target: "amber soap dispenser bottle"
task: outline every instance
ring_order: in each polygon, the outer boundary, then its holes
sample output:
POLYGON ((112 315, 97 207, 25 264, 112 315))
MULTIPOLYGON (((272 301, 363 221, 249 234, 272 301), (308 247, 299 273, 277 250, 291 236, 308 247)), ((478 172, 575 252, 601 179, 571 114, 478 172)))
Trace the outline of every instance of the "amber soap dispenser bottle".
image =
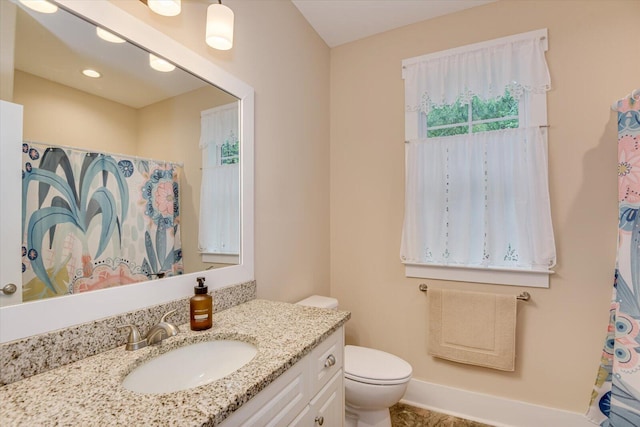
POLYGON ((205 330, 212 327, 212 297, 208 293, 208 287, 204 285, 205 279, 204 277, 199 277, 196 279, 199 285, 194 287, 195 295, 190 300, 190 329, 196 331, 205 330))

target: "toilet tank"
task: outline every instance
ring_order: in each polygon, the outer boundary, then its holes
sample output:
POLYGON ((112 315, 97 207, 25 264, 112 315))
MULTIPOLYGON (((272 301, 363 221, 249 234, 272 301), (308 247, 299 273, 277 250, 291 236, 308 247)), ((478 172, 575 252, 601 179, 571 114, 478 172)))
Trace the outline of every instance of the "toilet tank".
POLYGON ((330 309, 337 310, 338 306, 338 302, 337 299, 329 297, 317 295, 313 295, 309 297, 295 303, 299 305, 307 306, 330 309))

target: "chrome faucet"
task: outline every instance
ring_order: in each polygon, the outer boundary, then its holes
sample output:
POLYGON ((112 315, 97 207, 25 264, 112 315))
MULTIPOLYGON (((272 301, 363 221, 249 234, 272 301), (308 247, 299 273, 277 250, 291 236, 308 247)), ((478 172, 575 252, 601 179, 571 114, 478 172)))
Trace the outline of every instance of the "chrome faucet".
POLYGON ((179 328, 175 325, 166 321, 167 317, 176 312, 175 309, 164 314, 159 322, 155 325, 147 332, 146 337, 142 339, 138 329, 136 326, 131 324, 117 327, 120 328, 130 327, 130 333, 126 344, 125 349, 129 351, 135 350, 146 347, 146 346, 158 343, 167 338, 177 335, 179 332, 179 328))

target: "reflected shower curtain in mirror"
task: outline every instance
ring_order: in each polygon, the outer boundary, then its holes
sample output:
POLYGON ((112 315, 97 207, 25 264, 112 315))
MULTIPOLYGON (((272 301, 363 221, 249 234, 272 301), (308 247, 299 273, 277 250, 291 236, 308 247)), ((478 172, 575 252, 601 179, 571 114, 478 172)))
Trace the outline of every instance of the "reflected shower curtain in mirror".
POLYGON ((200 198, 199 248, 202 253, 211 254, 238 255, 240 247, 240 201, 239 142, 238 135, 239 123, 238 119, 239 106, 238 101, 201 112, 201 133, 200 146, 203 158, 201 193, 200 198))
POLYGON ((180 165, 147 159, 93 152, 65 147, 26 142, 23 144, 22 245, 23 301, 27 301, 118 286, 183 273, 179 221, 179 187, 180 165))
POLYGON ((624 427, 640 427, 640 216, 638 212, 640 207, 640 90, 636 90, 632 95, 617 102, 616 107, 618 115, 618 182, 619 216, 618 249, 609 325, 595 386, 592 395, 588 416, 591 421, 601 426, 624 427))

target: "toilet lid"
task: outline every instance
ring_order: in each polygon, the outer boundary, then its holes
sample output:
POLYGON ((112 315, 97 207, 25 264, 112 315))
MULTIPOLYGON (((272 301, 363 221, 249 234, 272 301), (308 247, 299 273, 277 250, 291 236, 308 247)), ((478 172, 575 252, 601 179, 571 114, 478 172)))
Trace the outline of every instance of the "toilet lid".
POLYGON ((363 347, 348 345, 344 349, 345 357, 345 378, 364 383, 384 385, 387 384, 398 384, 406 382, 411 377, 412 371, 411 365, 402 359, 394 355, 379 350, 363 347))

